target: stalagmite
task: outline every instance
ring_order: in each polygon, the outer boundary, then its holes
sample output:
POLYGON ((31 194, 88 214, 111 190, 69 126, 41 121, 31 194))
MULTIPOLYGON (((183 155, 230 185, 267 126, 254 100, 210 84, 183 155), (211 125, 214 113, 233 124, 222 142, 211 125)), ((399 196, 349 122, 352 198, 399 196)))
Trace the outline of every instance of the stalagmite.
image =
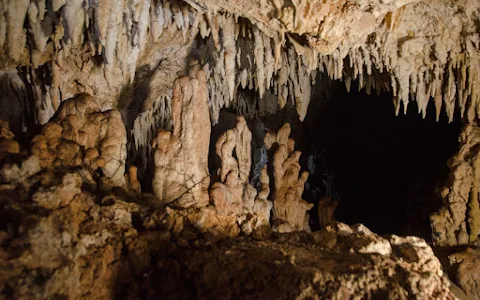
MULTIPOLYGON (((229 215, 234 214, 244 232, 248 234, 257 229, 269 225, 269 219, 272 203, 266 199, 264 190, 261 198, 256 198, 257 192, 254 187, 248 183, 251 165, 251 147, 252 135, 243 117, 238 117, 236 127, 226 132, 221 136, 216 145, 216 153, 220 158, 221 164, 218 172, 219 172, 221 182, 214 183, 210 192, 213 203, 216 209, 220 215, 229 215), (236 158, 232 157, 234 150, 236 154, 236 158)), ((263 177, 263 181, 268 181, 268 178, 263 177)))
POLYGON ((207 87, 205 74, 204 70, 198 70, 193 78, 185 77, 177 79, 174 83, 172 102, 172 109, 173 131, 160 130, 154 142, 155 152, 155 170, 153 182, 153 188, 156 196, 161 202, 166 204, 174 202, 176 206, 186 208, 191 206, 200 207, 206 206, 209 202, 207 189, 210 181, 208 170, 208 152, 210 136, 210 121, 207 98, 207 87))
POLYGON ((304 185, 308 178, 309 173, 304 171, 299 177, 300 171, 300 164, 298 163, 301 153, 294 150, 295 142, 289 137, 291 129, 287 122, 277 133, 270 132, 266 134, 264 142, 267 149, 271 149, 275 144, 278 148, 273 156, 273 173, 275 185, 275 192, 273 196, 273 218, 276 222, 275 229, 280 232, 287 232, 303 230, 307 231, 311 230, 308 224, 309 216, 307 212, 314 206, 301 198, 304 189, 304 185))

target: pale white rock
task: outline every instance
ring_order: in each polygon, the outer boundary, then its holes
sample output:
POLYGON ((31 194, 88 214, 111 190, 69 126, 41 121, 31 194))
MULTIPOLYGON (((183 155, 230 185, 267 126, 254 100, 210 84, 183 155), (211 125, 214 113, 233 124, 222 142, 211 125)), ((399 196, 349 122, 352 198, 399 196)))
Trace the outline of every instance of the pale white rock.
POLYGON ((303 231, 310 231, 308 223, 309 216, 307 212, 314 206, 301 198, 304 189, 304 185, 308 178, 309 173, 305 171, 300 175, 300 165, 298 161, 302 152, 294 150, 295 142, 289 137, 291 130, 290 126, 287 122, 277 133, 269 132, 265 135, 264 143, 267 149, 271 149, 274 144, 278 146, 273 158, 273 172, 275 187, 275 193, 272 198, 273 204, 273 219, 276 223, 274 229, 280 232, 303 231))
POLYGON ((84 0, 71 0, 65 3, 67 4, 62 8, 62 15, 64 23, 65 33, 65 39, 67 43, 70 42, 74 45, 79 45, 83 43, 83 38, 85 22, 86 13, 83 6, 84 4, 84 0))
MULTIPOLYGON (((236 220, 241 229, 245 234, 249 234, 253 231, 265 227, 269 227, 270 213, 273 206, 272 202, 266 199, 268 194, 268 176, 265 170, 261 179, 263 186, 261 193, 261 198, 257 196, 257 190, 248 182, 250 174, 251 164, 251 151, 252 135, 243 116, 238 116, 236 127, 227 131, 221 135, 216 144, 216 153, 219 158, 219 168, 217 172, 221 182, 214 182, 210 191, 210 196, 214 210, 209 210, 210 213, 215 212, 219 215, 215 218, 219 221, 218 228, 223 223, 229 223, 232 217, 236 220), (235 152, 236 157, 232 156, 235 152)), ((213 223, 209 223, 211 228, 213 223)), ((223 225, 227 228, 231 227, 223 225)))

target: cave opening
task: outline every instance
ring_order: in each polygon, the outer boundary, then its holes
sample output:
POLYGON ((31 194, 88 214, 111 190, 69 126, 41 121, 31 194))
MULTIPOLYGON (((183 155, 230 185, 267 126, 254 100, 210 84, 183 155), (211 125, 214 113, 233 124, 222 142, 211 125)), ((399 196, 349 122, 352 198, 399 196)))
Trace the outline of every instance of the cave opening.
POLYGON ((303 122, 299 121, 295 105, 289 101, 284 108, 271 109, 269 102, 277 100, 271 90, 261 100, 248 91, 237 91, 237 102, 249 101, 249 106, 257 107, 254 112, 242 110, 239 103, 221 111, 218 123, 212 127, 209 163, 210 175, 215 176, 216 168, 215 143, 221 134, 235 126, 236 115, 244 115, 253 134, 252 147, 252 169, 250 181, 255 186, 261 167, 266 162, 260 156, 262 142, 265 132, 278 130, 286 122, 291 123, 291 136, 295 141, 297 150, 301 151, 300 163, 303 171, 308 171, 310 175, 302 197, 316 206, 309 211, 311 229, 316 230, 324 226, 319 219, 322 210, 334 208, 334 220, 349 224, 362 223, 375 232, 382 234, 415 235, 431 241, 430 215, 441 207, 440 189, 446 182, 449 170, 446 162, 458 151, 458 138, 462 123, 459 115, 450 123, 443 109, 437 122, 434 104, 431 100, 424 119, 419 112, 415 101, 411 99, 406 114, 400 106, 400 113, 396 116, 391 91, 366 93, 365 89, 358 90, 358 82, 353 82, 348 92, 343 82, 328 79, 319 73, 313 91, 306 118, 303 122), (329 203, 320 203, 327 198, 329 203))
POLYGON ((335 81, 329 83, 328 95, 311 101, 304 127, 307 138, 316 155, 309 154, 318 169, 310 176, 309 185, 304 196, 308 201, 318 201, 318 193, 311 193, 316 188, 321 187, 320 193, 333 198, 338 204, 335 213, 336 220, 349 224, 362 223, 374 231, 383 234, 392 233, 402 235, 416 235, 431 241, 431 233, 429 216, 441 206, 440 187, 444 185, 448 176, 447 160, 458 150, 458 140, 461 124, 460 117, 456 116, 451 124, 443 110, 437 123, 434 104, 430 100, 425 119, 417 111, 416 101, 410 101, 405 115, 401 106, 399 115, 396 117, 391 92, 373 93, 369 95, 364 90, 358 91, 358 83, 353 83, 349 93, 342 82, 335 81))

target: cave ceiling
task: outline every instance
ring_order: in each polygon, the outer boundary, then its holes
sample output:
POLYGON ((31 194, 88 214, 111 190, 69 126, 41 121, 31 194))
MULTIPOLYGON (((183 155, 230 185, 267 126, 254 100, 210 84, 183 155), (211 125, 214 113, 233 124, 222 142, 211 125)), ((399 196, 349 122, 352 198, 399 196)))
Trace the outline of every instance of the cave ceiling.
POLYGON ((452 1, 437 0, 425 1, 332 1, 328 0, 314 1, 131 1, 88 1, 78 0, 36 1, 3 1, 0 17, 0 66, 16 90, 26 89, 21 85, 30 83, 35 87, 28 97, 34 98, 37 122, 44 125, 61 102, 80 92, 93 93, 104 108, 119 108, 133 98, 132 86, 143 85, 148 91, 137 112, 149 111, 151 115, 168 123, 168 104, 162 107, 158 102, 166 103, 173 80, 199 58, 209 77, 210 102, 212 121, 217 121, 219 110, 237 100, 237 88, 254 90, 261 99, 269 98, 265 94, 270 88, 280 107, 291 101, 296 107, 300 120, 305 118, 311 95, 311 87, 318 71, 328 74, 330 78, 343 80, 349 90, 352 80, 358 80, 361 89, 391 91, 396 112, 407 109, 409 101, 416 101, 419 113, 425 115, 429 100, 434 103, 438 116, 443 108, 451 121, 456 109, 471 122, 480 112, 477 83, 479 79, 479 34, 480 4, 474 0, 452 1), (19 79, 14 68, 21 66, 27 74, 19 79), (191 47, 200 36, 204 42, 202 47, 191 47))

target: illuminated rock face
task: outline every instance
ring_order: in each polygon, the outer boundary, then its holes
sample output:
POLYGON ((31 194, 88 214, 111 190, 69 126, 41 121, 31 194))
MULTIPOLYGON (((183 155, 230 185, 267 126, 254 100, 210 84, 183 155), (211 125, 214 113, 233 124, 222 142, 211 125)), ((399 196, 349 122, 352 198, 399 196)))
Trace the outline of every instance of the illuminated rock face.
POLYGON ((444 199, 443 207, 437 212, 431 216, 432 232, 433 241, 438 245, 443 246, 453 246, 478 243, 480 232, 480 217, 479 192, 478 188, 480 183, 480 157, 479 153, 480 137, 480 128, 473 124, 465 126, 460 136, 461 147, 457 154, 449 160, 450 173, 449 180, 446 187, 442 190, 442 195, 444 199))
POLYGON ((101 112, 100 108, 94 98, 87 94, 81 94, 64 102, 55 116, 43 128, 41 134, 32 139, 32 153, 39 158, 40 164, 43 168, 53 168, 85 167, 92 175, 97 171, 101 172, 102 189, 106 189, 116 186, 125 186, 125 173, 126 149, 127 140, 125 127, 119 112, 115 110, 101 112))
MULTIPOLYGON (((29 187, 29 177, 41 171, 50 171, 58 169, 82 169, 81 173, 88 184, 98 185, 101 190, 108 190, 114 187, 126 187, 125 170, 127 141, 126 132, 120 113, 116 110, 111 110, 102 112, 94 98, 87 94, 80 94, 72 98, 64 101, 55 116, 46 124, 42 128, 41 133, 33 138, 31 142, 31 156, 25 160, 20 168, 16 165, 6 165, 1 171, 3 179, 7 181, 18 182, 29 187)), ((18 144, 13 140, 11 135, 6 151, 10 153, 19 153, 18 144)))
POLYGON ((208 169, 208 153, 211 127, 207 99, 206 79, 204 71, 200 70, 192 73, 193 77, 181 77, 174 82, 172 106, 173 132, 160 131, 155 142, 156 149, 154 158, 155 164, 155 172, 153 180, 153 187, 155 195, 159 198, 162 203, 168 204, 175 201, 174 205, 183 208, 187 208, 191 206, 200 207, 205 207, 209 203, 208 190, 210 180, 208 169))
POLYGON ((314 206, 301 198, 304 190, 304 185, 308 178, 308 172, 304 171, 300 176, 300 168, 299 159, 302 152, 294 150, 295 146, 294 140, 289 137, 291 129, 290 124, 286 123, 277 133, 270 132, 266 134, 264 142, 267 149, 275 151, 273 158, 273 174, 275 186, 273 216, 276 223, 274 228, 280 232, 288 232, 300 230, 311 231, 308 223, 309 219, 307 212, 314 206))

